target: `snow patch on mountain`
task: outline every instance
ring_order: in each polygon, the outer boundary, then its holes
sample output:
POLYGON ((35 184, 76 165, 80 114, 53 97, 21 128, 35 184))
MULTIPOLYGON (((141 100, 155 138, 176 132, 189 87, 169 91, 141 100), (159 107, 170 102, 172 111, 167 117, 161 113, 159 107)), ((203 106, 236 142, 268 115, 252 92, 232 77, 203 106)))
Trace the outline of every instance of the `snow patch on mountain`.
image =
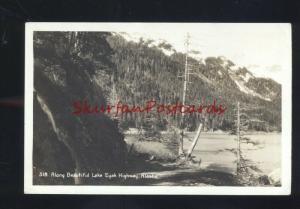
POLYGON ((222 78, 223 74, 219 69, 218 73, 222 78))
POLYGON ((221 59, 223 63, 221 64, 223 68, 227 69, 226 68, 228 67, 229 63, 229 61, 223 56, 218 57, 221 59))
POLYGON ((136 42, 137 44, 137 41, 138 43, 141 37, 137 35, 131 34, 125 33, 127 32, 115 32, 114 35, 119 35, 123 37, 126 41, 131 42, 129 41, 136 42))
MULTIPOLYGON (((229 74, 231 78, 235 83, 238 86, 239 90, 247 94, 252 96, 257 97, 266 101, 271 101, 271 99, 263 96, 260 94, 256 92, 251 89, 249 89, 246 85, 245 87, 245 83, 249 80, 246 81, 245 77, 243 76, 238 76, 232 73, 229 74)), ((249 77, 248 79, 250 79, 249 77)))
POLYGON ((232 66, 230 68, 231 71, 235 71, 239 70, 240 67, 236 65, 232 66))
POLYGON ((150 39, 145 39, 136 34, 137 35, 132 34, 124 33, 126 32, 123 32, 119 33, 115 33, 122 36, 125 40, 130 42, 131 41, 137 43, 138 43, 141 41, 142 41, 149 47, 155 47, 161 50, 165 55, 170 56, 176 52, 176 50, 172 47, 173 46, 166 41, 167 40, 161 39, 156 40, 150 39))
POLYGON ((254 78, 254 76, 249 73, 244 74, 246 75, 241 75, 242 78, 247 82, 248 82, 250 78, 254 78))

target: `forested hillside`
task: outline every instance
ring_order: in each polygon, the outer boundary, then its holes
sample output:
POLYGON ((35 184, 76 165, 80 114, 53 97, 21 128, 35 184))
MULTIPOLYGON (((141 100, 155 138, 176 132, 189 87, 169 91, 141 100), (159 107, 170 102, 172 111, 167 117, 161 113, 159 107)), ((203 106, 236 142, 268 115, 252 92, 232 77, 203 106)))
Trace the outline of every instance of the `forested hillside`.
MULTIPOLYGON (((270 79, 257 78, 245 68, 236 66, 233 62, 223 57, 209 57, 201 62, 189 56, 188 60, 190 68, 193 70, 194 75, 189 78, 186 104, 200 104, 203 100, 212 102, 214 98, 220 103, 224 104, 227 108, 226 112, 222 115, 210 114, 186 114, 185 122, 186 128, 194 131, 200 121, 204 122, 205 130, 213 130, 217 129, 228 130, 234 127, 235 110, 238 100, 245 109, 245 114, 248 118, 248 129, 268 131, 277 130, 281 130, 281 85, 270 79)), ((170 44, 163 42, 160 44, 153 44, 154 40, 145 40, 141 39, 137 42, 125 40, 122 35, 114 33, 107 37, 108 42, 113 52, 111 57, 111 61, 115 66, 112 78, 106 87, 108 100, 112 102, 119 100, 125 103, 133 105, 138 104, 144 104, 147 100, 155 99, 157 102, 167 104, 182 100, 183 78, 185 59, 185 54, 175 51, 170 44), (167 56, 166 50, 173 52, 167 56)), ((142 128, 145 114, 130 113, 123 115, 121 119, 121 127, 125 128, 132 127, 142 128)), ((153 121, 159 125, 159 128, 164 129, 168 128, 165 124, 179 125, 180 114, 170 115, 152 114, 153 121)), ((98 80, 103 81, 103 73, 99 72, 98 80)))
POLYGON ((99 71, 104 72, 108 75, 112 73, 113 69, 116 69, 110 59, 110 54, 112 51, 106 40, 108 33, 87 33, 65 32, 35 32, 34 37, 34 110, 33 118, 34 120, 33 147, 33 164, 34 184, 80 184, 91 183, 91 178, 50 178, 49 172, 47 177, 39 177, 43 171, 61 173, 71 172, 69 173, 97 172, 104 168, 107 171, 114 171, 122 170, 126 162, 127 150, 123 135, 119 131, 117 123, 104 114, 76 116, 72 115, 72 101, 80 99, 86 99, 92 102, 107 103, 102 88, 94 83, 96 83, 94 75, 99 71))

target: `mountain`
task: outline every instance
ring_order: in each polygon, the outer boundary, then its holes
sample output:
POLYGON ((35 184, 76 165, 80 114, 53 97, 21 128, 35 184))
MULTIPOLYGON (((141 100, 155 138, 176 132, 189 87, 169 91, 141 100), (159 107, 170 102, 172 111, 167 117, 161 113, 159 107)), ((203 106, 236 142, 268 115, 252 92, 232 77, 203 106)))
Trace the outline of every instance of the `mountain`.
MULTIPOLYGON (((281 85, 275 81, 271 79, 255 77, 253 74, 244 67, 240 67, 236 65, 231 61, 222 56, 219 57, 219 64, 224 68, 217 72, 221 79, 224 79, 223 75, 225 68, 226 70, 225 74, 230 74, 230 79, 234 81, 238 87, 240 91, 262 99, 267 101, 271 101, 277 97, 281 95, 281 85)), ((178 53, 170 43, 165 40, 161 39, 157 40, 147 39, 140 38, 136 36, 134 37, 127 33, 112 33, 116 36, 120 35, 123 38, 128 42, 140 43, 151 48, 156 48, 161 50, 165 55, 170 56, 178 53)), ((199 52, 194 50, 189 52, 192 60, 194 63, 197 56, 199 59, 199 52)), ((209 83, 211 81, 206 79, 206 77, 199 73, 199 77, 209 83)), ((203 60, 201 59, 200 63, 203 63, 203 60)), ((212 64, 218 64, 217 62, 212 64)))
MULTIPOLYGON (((259 125, 254 125, 255 129, 270 130, 280 130, 281 118, 281 85, 271 79, 261 78, 256 77, 244 67, 237 66, 231 61, 222 56, 218 57, 208 57, 204 60, 200 60, 193 57, 188 58, 189 67, 194 75, 189 78, 191 82, 187 95, 187 101, 191 104, 197 104, 203 98, 217 98, 228 107, 227 112, 224 116, 197 116, 191 115, 187 118, 187 126, 191 126, 196 127, 196 125, 191 125, 188 121, 195 121, 204 120, 206 129, 217 128, 227 129, 233 126, 236 103, 240 100, 241 106, 250 107, 247 113, 251 121, 264 121, 259 125)), ((184 72, 185 54, 176 51, 171 44, 164 40, 149 40, 129 38, 123 33, 113 33, 107 40, 114 52, 112 56, 112 61, 116 67, 114 78, 115 80, 114 85, 119 99, 130 104, 144 103, 147 99, 154 98, 158 101, 165 103, 171 103, 182 98, 183 81, 181 76, 184 72)), ((131 127, 140 116, 125 116, 126 118, 121 121, 127 121, 131 127)), ((167 117, 168 121, 173 120, 167 117)))

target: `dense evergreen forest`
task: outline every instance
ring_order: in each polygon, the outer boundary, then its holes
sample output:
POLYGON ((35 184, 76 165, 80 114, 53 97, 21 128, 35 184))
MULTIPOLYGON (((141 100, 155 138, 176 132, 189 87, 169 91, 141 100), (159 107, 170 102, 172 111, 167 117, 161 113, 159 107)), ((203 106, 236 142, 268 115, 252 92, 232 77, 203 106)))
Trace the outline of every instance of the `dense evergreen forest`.
MULTIPOLYGON (((204 123, 205 130, 230 130, 234 128, 234 124, 237 101, 240 101, 242 107, 247 107, 244 113, 247 117, 247 129, 254 130, 269 131, 281 129, 281 85, 270 79, 260 78, 254 77, 246 68, 236 67, 234 63, 221 57, 207 57, 204 61, 200 61, 188 56, 189 67, 196 76, 189 76, 186 104, 199 104, 205 100, 212 103, 214 98, 220 103, 227 107, 226 113, 220 115, 216 114, 194 113, 185 115, 185 125, 188 130, 194 131, 200 122, 204 123), (261 97, 245 93, 241 90, 234 80, 248 73, 252 76, 245 84, 246 87, 262 95, 272 96, 270 100, 265 100, 261 97), (238 69, 234 71, 230 70, 233 66, 238 69)), ((175 51, 170 44, 164 42, 158 45, 151 44, 154 40, 144 40, 141 38, 138 42, 128 41, 119 34, 112 34, 106 38, 113 52, 110 60, 114 64, 114 68, 111 72, 111 78, 110 82, 106 82, 102 87, 107 89, 107 100, 112 102, 119 100, 130 105, 142 104, 151 99, 153 99, 160 103, 171 104, 182 100, 183 78, 185 59, 185 54, 175 51), (174 50, 173 54, 169 56, 164 53, 163 50, 174 50)), ((122 116, 121 121, 121 127, 125 129, 129 127, 144 128, 145 117, 150 117, 157 128, 161 130, 168 129, 166 124, 179 125, 180 118, 180 114, 172 115, 166 115, 156 114, 146 115, 142 113, 127 113, 122 116)), ((103 72, 99 72, 99 84, 103 79, 103 72)))

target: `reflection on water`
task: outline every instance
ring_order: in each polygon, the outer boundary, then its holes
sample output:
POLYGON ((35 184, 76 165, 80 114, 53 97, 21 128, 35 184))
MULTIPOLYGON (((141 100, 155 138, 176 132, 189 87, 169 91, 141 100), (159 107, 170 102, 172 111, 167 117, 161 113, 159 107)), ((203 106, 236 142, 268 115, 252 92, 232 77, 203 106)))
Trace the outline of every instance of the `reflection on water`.
MULTIPOLYGON (((236 172, 236 156, 234 152, 236 151, 237 143, 234 135, 221 134, 215 133, 202 133, 193 153, 196 160, 202 159, 201 167, 203 168, 227 172, 234 173, 236 172)), ((281 134, 279 133, 262 133, 258 134, 244 135, 249 138, 253 141, 257 142, 257 145, 242 143, 241 147, 244 158, 252 161, 263 173, 268 174, 277 168, 281 168, 281 142, 280 144, 281 134)), ((185 140, 184 149, 188 149, 191 144, 190 140, 185 140)), ((191 140, 195 133, 188 133, 187 135, 191 140)))

